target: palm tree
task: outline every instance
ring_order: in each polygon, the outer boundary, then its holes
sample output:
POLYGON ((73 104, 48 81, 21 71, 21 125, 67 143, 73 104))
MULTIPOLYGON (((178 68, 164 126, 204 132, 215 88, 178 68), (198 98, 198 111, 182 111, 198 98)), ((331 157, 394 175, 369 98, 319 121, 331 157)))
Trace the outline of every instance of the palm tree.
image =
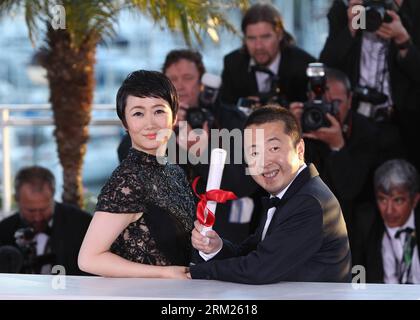
POLYGON ((0 0, 0 14, 6 14, 23 7, 29 32, 29 36, 34 44, 37 34, 43 33, 45 42, 41 50, 41 64, 46 68, 50 91, 50 98, 55 124, 54 134, 56 141, 58 154, 63 170, 63 201, 81 206, 83 202, 82 173, 83 159, 86 152, 86 146, 89 138, 88 127, 91 117, 91 111, 95 84, 94 73, 96 46, 102 39, 112 36, 118 13, 123 9, 135 10, 150 17, 162 26, 181 31, 187 44, 191 45, 192 39, 196 38, 200 44, 203 33, 207 32, 210 36, 215 37, 218 28, 223 27, 230 31, 236 31, 225 16, 226 9, 232 7, 247 8, 248 0, 230 0, 229 5, 223 4, 223 1, 177 0, 74 0, 0 0), (65 29, 55 28, 53 22, 58 20, 53 11, 58 12, 57 8, 65 9, 65 29))

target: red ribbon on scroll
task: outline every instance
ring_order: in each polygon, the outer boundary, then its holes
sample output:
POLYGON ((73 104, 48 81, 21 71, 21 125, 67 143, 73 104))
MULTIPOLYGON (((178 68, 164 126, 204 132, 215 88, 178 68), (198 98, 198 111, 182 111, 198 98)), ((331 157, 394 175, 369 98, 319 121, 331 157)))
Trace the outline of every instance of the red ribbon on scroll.
POLYGON ((207 208, 207 201, 214 201, 218 203, 224 203, 229 200, 236 200, 237 196, 233 192, 219 189, 211 190, 207 191, 203 194, 198 194, 196 191, 196 186, 200 177, 196 177, 193 182, 192 185, 194 192, 200 200, 197 206, 197 218, 200 223, 201 224, 207 227, 213 226, 215 219, 215 214, 207 208))

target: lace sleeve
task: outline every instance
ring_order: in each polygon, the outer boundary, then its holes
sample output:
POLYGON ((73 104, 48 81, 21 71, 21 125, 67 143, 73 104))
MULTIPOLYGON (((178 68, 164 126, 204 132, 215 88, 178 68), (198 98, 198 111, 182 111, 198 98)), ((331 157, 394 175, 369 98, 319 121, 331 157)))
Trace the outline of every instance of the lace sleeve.
POLYGON ((137 174, 128 168, 124 168, 120 166, 113 173, 102 189, 100 193, 96 207, 96 211, 102 211, 114 213, 133 213, 144 212, 144 206, 138 184, 139 184, 137 174))

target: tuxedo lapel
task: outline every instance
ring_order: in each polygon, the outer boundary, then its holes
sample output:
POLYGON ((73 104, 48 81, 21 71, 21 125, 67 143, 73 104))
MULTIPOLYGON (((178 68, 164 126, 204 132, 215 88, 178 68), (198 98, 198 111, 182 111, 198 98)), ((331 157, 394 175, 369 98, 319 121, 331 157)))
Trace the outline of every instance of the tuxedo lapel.
POLYGON ((249 91, 247 92, 255 92, 255 94, 258 94, 259 90, 258 91, 258 86, 255 71, 254 73, 249 65, 249 59, 248 61, 248 66, 246 70, 248 70, 247 77, 246 76, 247 82, 247 86, 249 87, 249 91))
POLYGON ((255 232, 255 234, 257 237, 258 241, 261 241, 262 237, 262 235, 267 218, 267 216, 268 210, 265 210, 264 208, 264 212, 262 214, 260 222, 258 227, 255 232))
POLYGON ((309 163, 306 168, 299 173, 299 174, 295 179, 287 190, 282 199, 285 203, 289 199, 293 197, 310 179, 319 175, 318 171, 312 163, 309 163))
MULTIPOLYGON (((290 199, 312 178, 318 176, 318 172, 313 164, 308 164, 306 168, 299 173, 298 175, 289 187, 283 197, 282 197, 280 205, 277 207, 270 224, 267 230, 267 235, 269 234, 273 226, 275 221, 280 218, 281 214, 279 214, 283 207, 287 202, 290 199)), ((263 229, 267 216, 267 210, 264 214, 264 219, 262 223, 261 233, 259 234, 261 239, 263 229)))
POLYGON ((278 78, 278 85, 281 91, 285 86, 285 81, 290 73, 288 63, 288 53, 286 49, 282 49, 281 52, 280 61, 277 74, 278 78))

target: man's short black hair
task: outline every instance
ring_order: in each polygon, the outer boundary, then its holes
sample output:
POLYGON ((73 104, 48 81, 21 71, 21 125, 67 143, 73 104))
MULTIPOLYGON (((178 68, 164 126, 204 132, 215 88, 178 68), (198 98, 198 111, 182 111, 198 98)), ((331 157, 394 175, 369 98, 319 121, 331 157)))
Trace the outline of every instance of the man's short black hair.
POLYGON ((39 166, 31 166, 29 167, 25 167, 18 171, 15 178, 14 183, 15 199, 18 200, 19 198, 19 192, 22 185, 26 184, 30 184, 35 189, 33 190, 42 191, 46 184, 50 188, 53 195, 55 192, 55 178, 52 172, 46 168, 39 166))
POLYGON ((194 63, 199 73, 200 79, 205 72, 205 67, 202 59, 202 55, 197 51, 192 50, 188 49, 180 49, 176 50, 173 50, 168 53, 166 57, 162 68, 162 72, 165 73, 169 67, 175 63, 176 63, 183 59, 191 62, 194 63))
POLYGON ((276 105, 268 105, 257 109, 250 114, 245 124, 244 129, 252 125, 260 125, 273 122, 281 121, 285 124, 284 128, 285 134, 289 135, 292 139, 295 147, 301 140, 302 136, 301 131, 297 121, 294 115, 287 109, 283 107, 276 105))
POLYGON ((147 97, 159 98, 167 101, 172 111, 173 119, 175 119, 179 105, 178 96, 175 88, 172 83, 163 73, 155 71, 139 70, 129 74, 122 84, 118 91, 116 98, 116 110, 118 116, 126 127, 125 111, 127 99, 129 95, 141 98, 149 98, 147 97))

